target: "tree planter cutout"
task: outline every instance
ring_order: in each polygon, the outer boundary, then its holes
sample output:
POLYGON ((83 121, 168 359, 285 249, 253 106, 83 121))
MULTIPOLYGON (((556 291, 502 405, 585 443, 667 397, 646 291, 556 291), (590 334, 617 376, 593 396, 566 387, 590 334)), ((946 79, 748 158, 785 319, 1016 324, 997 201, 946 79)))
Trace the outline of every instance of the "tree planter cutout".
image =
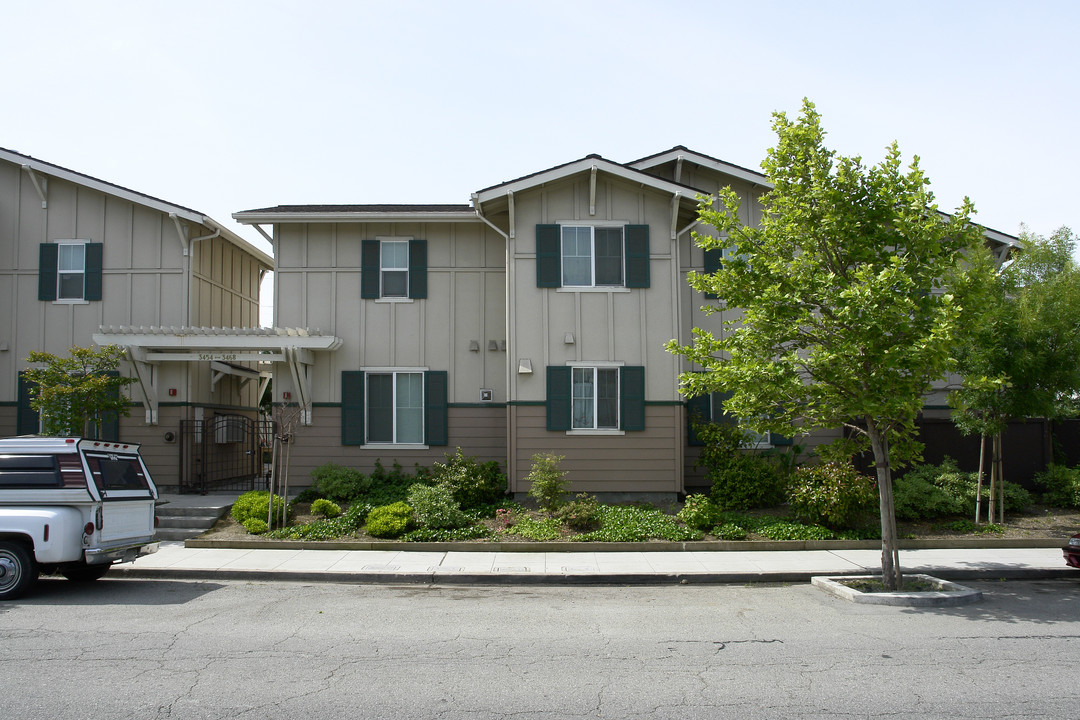
POLYGON ((864 581, 881 583, 881 575, 847 576, 818 576, 811 579, 812 585, 840 598, 855 603, 880 605, 925 607, 930 606, 954 606, 979 602, 983 593, 961 585, 922 574, 904 576, 905 583, 914 582, 931 589, 925 590, 890 592, 864 592, 849 585, 864 581))

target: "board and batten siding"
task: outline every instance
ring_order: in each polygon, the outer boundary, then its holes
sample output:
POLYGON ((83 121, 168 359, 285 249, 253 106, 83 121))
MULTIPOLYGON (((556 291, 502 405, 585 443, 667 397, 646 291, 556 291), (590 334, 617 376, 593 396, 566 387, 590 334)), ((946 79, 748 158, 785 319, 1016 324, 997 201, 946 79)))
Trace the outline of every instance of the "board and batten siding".
MULTIPOLYGON (((505 246, 502 237, 479 222, 473 223, 327 223, 286 224, 276 225, 275 324, 284 327, 303 327, 335 334, 343 343, 336 352, 316 353, 311 385, 314 403, 335 403, 341 400, 341 372, 369 368, 423 368, 449 372, 448 402, 453 403, 479 403, 481 389, 492 389, 495 403, 506 402, 505 246), (361 242, 389 237, 425 240, 427 249, 427 299, 361 299, 361 242)), ((282 392, 293 390, 287 367, 277 366, 275 370, 275 401, 280 401, 282 392)))

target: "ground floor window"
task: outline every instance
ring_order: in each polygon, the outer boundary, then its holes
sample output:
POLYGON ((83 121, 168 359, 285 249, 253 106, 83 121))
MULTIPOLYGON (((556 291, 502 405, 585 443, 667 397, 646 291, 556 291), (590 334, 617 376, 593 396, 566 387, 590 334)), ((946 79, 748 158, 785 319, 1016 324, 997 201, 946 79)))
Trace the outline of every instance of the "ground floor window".
POLYGON ((404 443, 419 444, 424 442, 424 392, 423 373, 413 372, 367 373, 367 443, 404 443))

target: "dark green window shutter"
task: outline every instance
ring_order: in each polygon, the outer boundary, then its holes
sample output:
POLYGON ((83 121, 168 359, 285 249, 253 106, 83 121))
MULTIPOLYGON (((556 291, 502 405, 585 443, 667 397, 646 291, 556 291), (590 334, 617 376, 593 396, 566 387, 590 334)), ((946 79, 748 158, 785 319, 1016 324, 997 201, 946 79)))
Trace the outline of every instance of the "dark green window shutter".
POLYGON ((645 369, 641 366, 623 366, 620 372, 620 407, 621 411, 620 426, 623 431, 643 431, 645 427, 645 369))
POLYGON ((361 371, 342 371, 341 394, 341 445, 364 445, 364 391, 365 373, 361 371))
MULTIPOLYGON (((708 249, 704 251, 704 273, 711 274, 720 269, 722 261, 722 249, 718 248, 714 249, 708 249)), ((717 299, 717 295, 710 293, 705 293, 706 299, 717 299)))
POLYGON ((58 245, 51 243, 41 243, 39 247, 39 300, 49 301, 56 300, 57 290, 58 245))
POLYGON ((712 413, 711 420, 721 423, 738 426, 739 422, 737 417, 727 412, 723 408, 723 403, 733 396, 733 392, 728 391, 726 392, 714 392, 711 397, 712 403, 712 413))
POLYGON ((650 288, 649 225, 627 225, 624 229, 626 280, 626 288, 650 288))
POLYGON ((380 250, 380 242, 376 240, 364 240, 361 244, 361 298, 368 299, 376 299, 380 297, 380 265, 381 261, 380 250))
POLYGON ((770 433, 770 441, 773 446, 789 446, 793 445, 793 439, 776 433, 770 433))
POLYGON ((537 287, 557 288, 561 286, 561 230, 559 225, 549 224, 537 224, 536 229, 536 263, 537 287))
POLYGON ((694 422, 707 422, 711 420, 711 410, 710 395, 705 394, 691 397, 687 401, 688 433, 688 445, 693 446, 701 446, 705 444, 699 437, 694 427, 694 422))
POLYGON ((571 368, 566 366, 547 366, 547 429, 551 431, 566 431, 571 429, 571 393, 571 368))
POLYGON ((409 240, 409 283, 408 298, 421 299, 427 298, 427 240, 409 240))
POLYGON ((444 446, 448 444, 448 375, 447 371, 427 371, 425 375, 425 444, 433 446, 444 446))
POLYGON ((102 295, 103 243, 86 243, 85 248, 84 285, 84 299, 88 301, 101 301, 102 295))
POLYGON ((30 406, 30 390, 33 384, 24 378, 24 374, 21 370, 18 377, 17 400, 17 418, 16 431, 17 435, 36 434, 40 431, 40 420, 38 412, 30 406))

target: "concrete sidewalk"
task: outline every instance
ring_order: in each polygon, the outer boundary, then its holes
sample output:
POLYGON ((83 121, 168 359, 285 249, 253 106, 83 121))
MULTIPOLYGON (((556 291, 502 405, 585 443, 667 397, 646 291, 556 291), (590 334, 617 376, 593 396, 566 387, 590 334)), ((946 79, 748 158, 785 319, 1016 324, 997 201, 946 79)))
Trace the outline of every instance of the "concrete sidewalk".
MULTIPOLYGON (((187 548, 179 542, 163 542, 158 552, 128 564, 116 565, 110 572, 118 577, 316 581, 346 583, 498 584, 625 584, 806 582, 815 575, 880 574, 880 550, 616 552, 500 552, 444 551, 187 548)), ((1059 548, 999 548, 991 549, 936 549, 900 550, 903 571, 924 573, 947 580, 1080 578, 1080 571, 1066 567, 1059 548)))

